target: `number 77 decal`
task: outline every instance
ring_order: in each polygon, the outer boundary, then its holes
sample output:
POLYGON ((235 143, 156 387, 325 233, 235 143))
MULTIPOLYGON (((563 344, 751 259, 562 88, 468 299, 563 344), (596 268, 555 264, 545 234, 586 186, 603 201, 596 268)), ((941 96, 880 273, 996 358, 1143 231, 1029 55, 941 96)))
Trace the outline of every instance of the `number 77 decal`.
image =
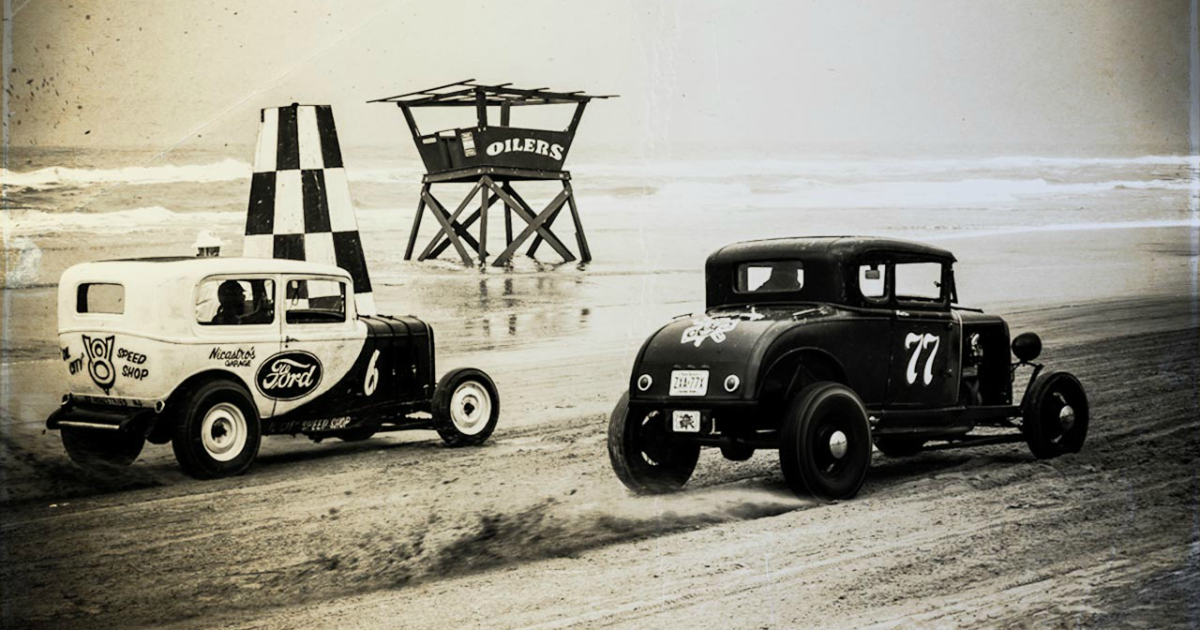
POLYGON ((932 381, 932 365, 940 344, 940 338, 936 335, 927 333, 923 335, 915 333, 908 333, 905 339, 905 349, 912 349, 912 354, 908 363, 906 374, 908 384, 914 384, 917 379, 916 365, 920 354, 932 344, 932 348, 924 365, 923 375, 923 385, 929 385, 932 381))

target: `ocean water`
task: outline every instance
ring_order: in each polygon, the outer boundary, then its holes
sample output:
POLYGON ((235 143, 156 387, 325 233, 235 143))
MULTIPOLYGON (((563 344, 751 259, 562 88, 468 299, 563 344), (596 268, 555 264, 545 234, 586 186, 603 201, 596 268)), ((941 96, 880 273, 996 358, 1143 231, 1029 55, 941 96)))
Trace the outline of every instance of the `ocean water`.
MULTIPOLYGON (((424 172, 414 154, 404 149, 345 149, 347 174, 381 313, 413 313, 433 322, 454 352, 517 348, 552 353, 580 345, 635 344, 667 317, 703 306, 703 259, 717 247, 739 240, 797 235, 874 234, 939 242, 957 252, 963 301, 987 304, 1043 303, 1186 290, 1194 252, 1200 182, 1196 157, 1180 156, 1087 157, 1003 156, 963 157, 770 154, 698 154, 663 160, 601 152, 573 155, 569 166, 594 262, 565 264, 544 244, 535 260, 519 256, 510 268, 463 269, 449 249, 438 262, 417 263, 402 260, 424 172), (1137 263, 1121 261, 1121 250, 1137 263)), ((189 254, 198 231, 209 230, 225 241, 224 255, 239 255, 253 149, 248 146, 209 151, 177 151, 161 157, 135 151, 13 150, 0 177, 4 194, 1 221, 9 264, 3 287, 9 322, 5 342, 5 362, 49 358, 54 347, 53 292, 59 275, 70 264, 102 258, 189 254), (27 322, 18 314, 41 313, 27 322)), ((516 186, 536 210, 558 192, 554 184, 527 183, 516 186)), ((493 206, 490 251, 503 250, 503 213, 493 206)), ((447 184, 433 189, 446 206, 456 205, 468 187, 447 184)), ((575 251, 570 222, 563 214, 555 232, 575 251)), ((435 221, 425 217, 417 251, 433 236, 435 221)))

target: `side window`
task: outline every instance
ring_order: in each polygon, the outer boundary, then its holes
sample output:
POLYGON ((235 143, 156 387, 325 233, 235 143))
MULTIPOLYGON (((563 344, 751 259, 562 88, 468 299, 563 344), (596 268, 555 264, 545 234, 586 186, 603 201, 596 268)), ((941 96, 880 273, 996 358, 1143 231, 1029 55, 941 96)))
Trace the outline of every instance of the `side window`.
POLYGON ((122 285, 110 283, 85 283, 78 286, 77 291, 77 313, 86 314, 124 314, 124 289, 122 285))
POLYGON ((804 271, 802 262, 794 260, 780 260, 741 264, 738 269, 736 288, 737 293, 764 293, 793 292, 802 290, 804 285, 804 271))
POLYGON ((895 265, 895 291, 898 299, 911 299, 931 301, 936 301, 942 299, 942 263, 907 263, 895 265))
POLYGON ((862 296, 873 302, 881 302, 887 299, 887 266, 882 263, 872 263, 859 266, 858 275, 859 288, 862 296))
POLYGON ((286 322, 292 324, 338 323, 346 321, 346 300, 347 290, 346 283, 338 280, 304 279, 292 279, 287 282, 286 292, 287 306, 286 322))
POLYGON ((269 279, 211 278, 202 281, 198 288, 195 312, 198 324, 208 326, 221 326, 267 324, 274 322, 274 282, 269 279))

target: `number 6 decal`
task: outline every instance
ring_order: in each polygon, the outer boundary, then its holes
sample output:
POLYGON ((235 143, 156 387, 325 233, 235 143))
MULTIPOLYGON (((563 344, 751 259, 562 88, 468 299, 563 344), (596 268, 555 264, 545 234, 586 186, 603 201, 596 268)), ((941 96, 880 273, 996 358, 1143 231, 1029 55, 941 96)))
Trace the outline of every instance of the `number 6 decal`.
POLYGON ((932 365, 940 344, 940 338, 936 335, 927 333, 923 335, 915 333, 909 333, 905 339, 905 348, 913 350, 907 367, 906 376, 907 381, 910 385, 915 383, 918 375, 916 368, 920 354, 932 344, 932 348, 925 363, 922 376, 924 385, 929 385, 932 381, 932 365))
POLYGON ((367 373, 364 382, 363 391, 366 396, 372 396, 377 387, 379 379, 379 372, 377 367, 377 363, 380 353, 376 348, 371 358, 367 369, 367 373))

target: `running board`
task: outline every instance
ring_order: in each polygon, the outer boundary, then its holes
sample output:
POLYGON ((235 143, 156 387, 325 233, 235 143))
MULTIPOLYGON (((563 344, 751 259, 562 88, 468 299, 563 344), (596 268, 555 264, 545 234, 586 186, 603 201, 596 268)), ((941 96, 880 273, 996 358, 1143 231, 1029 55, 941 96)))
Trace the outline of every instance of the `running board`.
POLYGON ((922 451, 946 450, 960 448, 1026 442, 1025 436, 1019 434, 1013 435, 983 436, 968 436, 962 439, 946 443, 922 447, 922 451))

